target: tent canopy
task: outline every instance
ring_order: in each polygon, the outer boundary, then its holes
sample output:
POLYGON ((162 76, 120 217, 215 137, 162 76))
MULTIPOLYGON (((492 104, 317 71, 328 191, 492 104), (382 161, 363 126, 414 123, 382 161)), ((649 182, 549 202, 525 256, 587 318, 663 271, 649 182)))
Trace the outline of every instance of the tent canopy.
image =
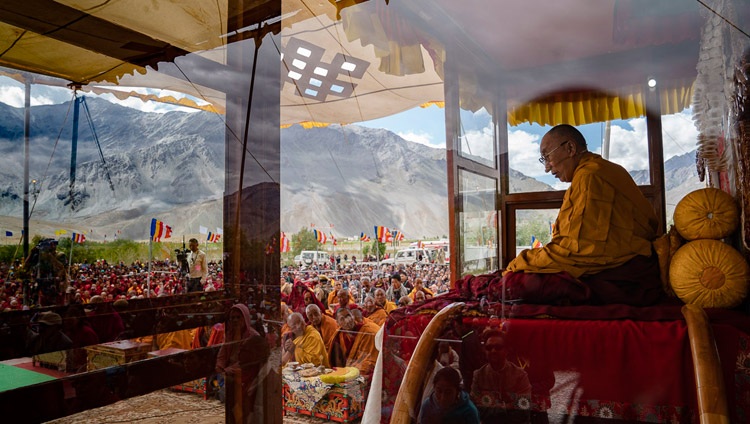
POLYGON ((163 99, 153 95, 138 96, 224 112, 227 91, 240 89, 247 79, 227 61, 235 46, 261 39, 282 54, 281 122, 285 125, 304 122, 351 123, 387 116, 427 102, 444 102, 445 63, 452 61, 460 78, 461 106, 473 110, 490 105, 501 94, 507 101, 510 123, 531 122, 550 124, 573 118, 576 123, 642 116, 646 77, 659 76, 662 104, 672 113, 689 106, 703 18, 699 4, 685 1, 607 0, 592 2, 587 0, 498 2, 483 0, 466 4, 449 0, 416 0, 411 2, 307 0, 241 2, 237 1, 162 0, 154 3, 137 0, 6 0, 0 4, 0 66, 63 79, 85 90, 103 92, 108 84, 166 89, 187 94, 198 100, 163 99), (310 65, 300 73, 299 64, 310 65))

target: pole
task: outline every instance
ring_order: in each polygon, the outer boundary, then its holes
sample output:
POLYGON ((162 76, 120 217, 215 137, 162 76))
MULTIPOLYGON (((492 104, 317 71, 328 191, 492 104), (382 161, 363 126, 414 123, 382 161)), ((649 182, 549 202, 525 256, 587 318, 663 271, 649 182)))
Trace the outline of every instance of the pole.
POLYGON ((147 281, 147 285, 146 289, 147 297, 150 297, 150 283, 151 271, 152 253, 153 239, 153 235, 149 240, 149 253, 148 264, 147 281))
POLYGON ((81 98, 75 96, 72 138, 71 149, 70 176, 69 188, 71 205, 75 206, 75 192, 74 194, 75 187, 76 171, 77 153, 78 131, 80 100, 81 98))
POLYGON ((29 174, 30 152, 30 82, 28 74, 25 78, 24 125, 24 186, 23 209, 23 250, 24 260, 28 257, 29 253, 29 192, 29 174))
MULTIPOLYGON (((26 266, 25 262, 29 255, 29 179, 30 145, 30 76, 26 74, 24 83, 25 89, 24 112, 24 176, 23 185, 24 189, 23 202, 23 230, 22 235, 23 243, 23 259, 24 267, 26 266)), ((23 304, 29 306, 29 286, 30 282, 25 280, 23 283, 23 304)))
POLYGON ((71 237, 71 242, 69 260, 68 268, 68 272, 69 274, 72 266, 72 257, 74 242, 73 237, 71 237))

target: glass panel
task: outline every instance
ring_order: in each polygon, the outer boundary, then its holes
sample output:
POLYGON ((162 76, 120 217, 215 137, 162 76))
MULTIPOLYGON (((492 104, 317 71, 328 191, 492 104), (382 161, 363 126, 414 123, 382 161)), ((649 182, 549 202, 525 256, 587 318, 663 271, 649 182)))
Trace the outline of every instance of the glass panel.
POLYGON ((695 141, 698 136, 698 131, 693 123, 692 113, 692 106, 678 113, 661 116, 663 141, 664 161, 664 172, 666 207, 666 229, 674 224, 673 216, 675 207, 684 196, 693 191, 707 186, 699 177, 696 161, 697 150, 695 141))
POLYGON ((497 213, 495 209, 495 199, 497 191, 497 185, 495 180, 461 169, 459 173, 461 206, 461 211, 459 215, 459 223, 461 228, 460 247, 460 252, 462 260, 461 269, 461 274, 479 274, 494 271, 498 268, 497 253, 497 213))
POLYGON ((540 247, 546 244, 550 241, 559 209, 546 209, 530 210, 516 210, 516 256, 521 250, 540 247))
POLYGON ((484 106, 476 111, 467 110, 462 108, 459 115, 459 154, 464 157, 475 161, 490 167, 496 168, 496 151, 495 128, 491 115, 484 106))
MULTIPOLYGON (((588 150, 624 167, 630 172, 638 185, 649 185, 649 167, 647 151, 647 140, 645 130, 645 116, 625 121, 603 122, 577 126, 586 139, 588 150)), ((508 128, 510 176, 510 193, 519 193, 558 190, 565 190, 571 185, 560 181, 546 171, 543 164, 539 163, 541 138, 553 127, 534 124, 522 124, 508 128)))

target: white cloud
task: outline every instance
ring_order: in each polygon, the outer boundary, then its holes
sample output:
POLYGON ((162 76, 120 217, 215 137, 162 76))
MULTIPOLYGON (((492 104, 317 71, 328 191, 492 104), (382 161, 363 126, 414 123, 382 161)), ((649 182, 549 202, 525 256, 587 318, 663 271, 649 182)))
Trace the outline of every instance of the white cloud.
MULTIPOLYGON (((66 93, 66 100, 68 100, 73 96, 70 90, 59 88, 56 89, 47 87, 40 89, 39 86, 32 86, 30 101, 32 106, 56 104, 60 102, 61 93, 66 93)), ((0 85, 0 101, 13 107, 20 108, 24 106, 25 98, 25 88, 21 85, 9 84, 7 85, 0 85)))
POLYGON ((538 159, 540 156, 540 146, 541 136, 521 130, 511 130, 508 135, 509 139, 509 156, 510 168, 514 169, 530 177, 537 177, 545 175, 544 166, 539 163, 538 159))
MULTIPOLYGON (((611 131, 610 159, 630 170, 639 170, 648 169, 647 140, 646 118, 638 118, 627 121, 632 129, 628 129, 617 125, 613 125, 611 131)), ((695 150, 695 144, 698 133, 692 121, 691 112, 687 110, 677 114, 662 116, 663 155, 665 161, 673 157, 695 150)))
POLYGON ((679 156, 697 149, 696 145, 698 132, 694 124, 691 111, 684 111, 681 113, 665 116, 662 119, 663 146, 665 161, 674 156, 679 156))
POLYGON ((611 130, 609 157, 610 160, 619 164, 629 170, 637 170, 648 169, 649 158, 647 152, 647 139, 646 122, 645 118, 638 118, 627 121, 632 128, 632 130, 627 129, 617 125, 612 125, 611 130))
POLYGON ((480 129, 465 131, 461 141, 462 146, 461 147, 462 151, 469 155, 481 157, 494 162, 494 150, 493 146, 494 142, 494 138, 491 125, 480 129))
POLYGON ((410 131, 408 132, 400 132, 396 134, 406 140, 421 144, 429 147, 436 148, 445 148, 443 141, 435 141, 429 133, 425 132, 418 132, 410 131))

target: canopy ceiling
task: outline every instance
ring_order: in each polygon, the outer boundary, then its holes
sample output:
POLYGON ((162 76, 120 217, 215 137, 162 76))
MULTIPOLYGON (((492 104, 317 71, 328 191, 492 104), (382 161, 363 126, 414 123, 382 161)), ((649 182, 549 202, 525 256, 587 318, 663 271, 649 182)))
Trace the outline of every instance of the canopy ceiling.
POLYGON ((697 3, 674 0, 654 3, 646 0, 570 0, 551 2, 545 0, 456 2, 452 0, 415 0, 410 2, 309 0, 235 2, 192 0, 162 0, 150 2, 139 0, 5 0, 0 3, 0 66, 60 78, 86 90, 101 91, 108 85, 152 87, 186 93, 211 104, 210 110, 224 111, 225 93, 237 87, 217 76, 239 72, 226 65, 231 43, 250 43, 254 34, 281 33, 278 39, 263 38, 282 52, 282 123, 319 122, 350 123, 387 116, 427 102, 442 102, 445 58, 455 61, 461 80, 462 105, 472 110, 490 103, 501 92, 509 100, 510 122, 538 121, 545 124, 562 118, 556 110, 584 108, 604 93, 607 102, 619 102, 625 115, 642 113, 638 106, 646 76, 659 75, 674 81, 664 99, 683 99, 671 105, 678 110, 689 104, 689 90, 694 78, 701 18, 697 3), (302 61, 311 66, 304 73, 294 66, 302 61), (326 69, 326 78, 317 78, 314 69, 326 69), (333 66, 354 67, 332 74, 333 66), (311 52, 313 57, 301 57, 298 52, 311 52))

